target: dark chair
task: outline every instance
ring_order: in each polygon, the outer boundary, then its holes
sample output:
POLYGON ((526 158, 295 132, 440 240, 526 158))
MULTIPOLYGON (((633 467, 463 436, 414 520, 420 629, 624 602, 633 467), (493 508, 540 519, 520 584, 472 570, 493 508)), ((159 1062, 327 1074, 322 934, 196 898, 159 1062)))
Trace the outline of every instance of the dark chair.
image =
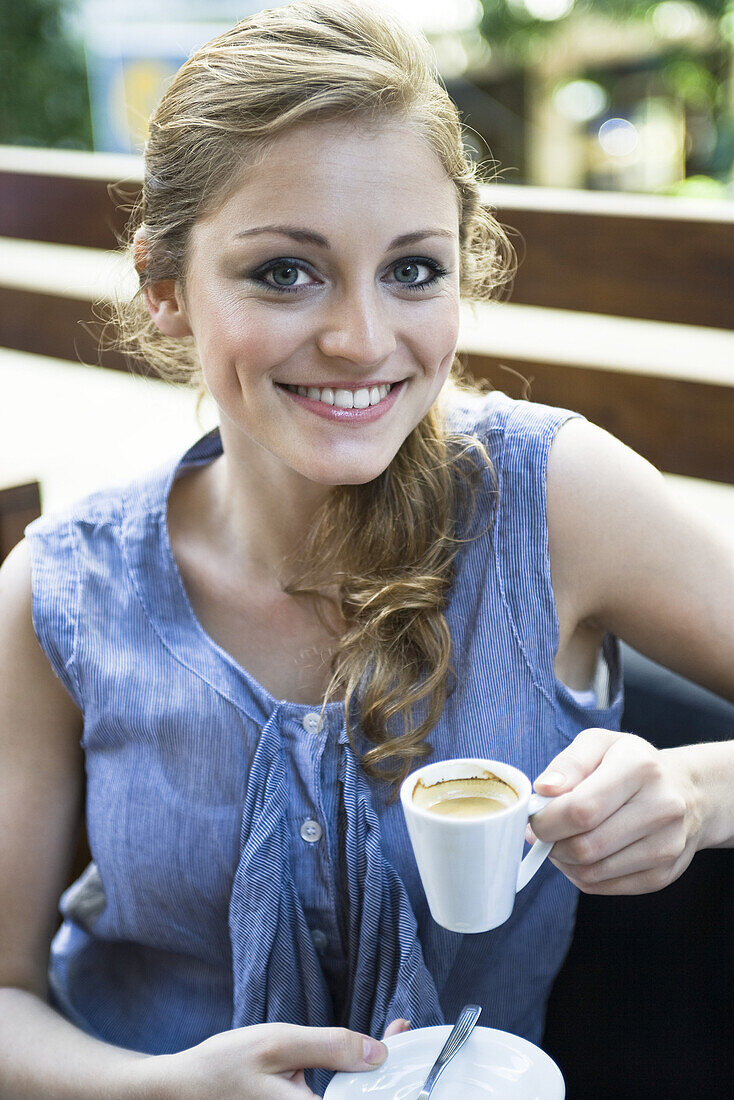
MULTIPOLYGON (((734 849, 701 851, 680 879, 659 893, 628 897, 581 896, 575 938, 551 995, 543 1046, 561 1067, 567 1082, 567 1100, 724 1100, 734 1094, 734 849)), ((626 701, 622 726, 663 748, 734 737, 734 706, 625 648, 624 657, 626 701)))
POLYGON ((0 563, 5 559, 14 545, 22 539, 25 526, 41 515, 40 487, 37 481, 27 483, 0 489, 0 563))

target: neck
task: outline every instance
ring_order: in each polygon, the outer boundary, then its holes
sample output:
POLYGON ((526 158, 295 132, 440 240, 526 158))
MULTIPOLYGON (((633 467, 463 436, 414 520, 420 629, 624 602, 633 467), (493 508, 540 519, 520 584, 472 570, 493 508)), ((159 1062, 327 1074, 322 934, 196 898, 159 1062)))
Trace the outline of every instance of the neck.
POLYGON ((261 574, 282 578, 286 562, 296 557, 316 513, 328 497, 332 487, 311 481, 289 469, 257 445, 257 454, 253 455, 251 440, 244 441, 240 433, 228 432, 226 424, 222 426, 223 457, 210 468, 213 529, 231 553, 261 574))

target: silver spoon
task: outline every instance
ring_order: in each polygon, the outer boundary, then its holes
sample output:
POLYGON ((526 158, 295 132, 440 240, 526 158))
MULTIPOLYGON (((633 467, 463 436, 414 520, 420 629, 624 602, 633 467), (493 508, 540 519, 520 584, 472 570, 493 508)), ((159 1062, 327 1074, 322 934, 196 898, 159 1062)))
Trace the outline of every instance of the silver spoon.
POLYGON ((416 1100, 428 1100, 439 1077, 449 1062, 464 1044, 473 1030, 481 1012, 481 1007, 476 1005, 467 1005, 462 1010, 445 1044, 434 1063, 416 1100))

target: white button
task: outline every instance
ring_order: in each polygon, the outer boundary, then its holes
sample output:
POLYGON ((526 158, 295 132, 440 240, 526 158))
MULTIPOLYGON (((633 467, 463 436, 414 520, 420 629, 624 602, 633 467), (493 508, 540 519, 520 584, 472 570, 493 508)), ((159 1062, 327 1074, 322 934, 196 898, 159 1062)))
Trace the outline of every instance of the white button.
POLYGON ((324 932, 320 929, 312 930, 312 939, 315 947, 318 952, 324 951, 328 944, 328 938, 324 932))
POLYGON ((307 843, 315 843, 321 839, 323 830, 318 822, 311 819, 304 821, 300 829, 300 835, 307 843))
POLYGON ((306 714, 302 720, 302 724, 305 731, 310 734, 317 734, 322 729, 323 725, 321 715, 316 712, 310 712, 306 714))

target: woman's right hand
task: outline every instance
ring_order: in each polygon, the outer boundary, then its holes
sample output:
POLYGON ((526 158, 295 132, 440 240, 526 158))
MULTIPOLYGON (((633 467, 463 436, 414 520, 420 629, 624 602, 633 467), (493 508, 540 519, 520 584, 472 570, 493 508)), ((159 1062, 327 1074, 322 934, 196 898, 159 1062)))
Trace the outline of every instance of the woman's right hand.
MULTIPOLYGON (((367 1071, 382 1063, 388 1053, 382 1043, 371 1037, 336 1027, 317 1028, 281 1023, 270 1023, 241 1028, 212 1036, 196 1046, 172 1055, 152 1056, 138 1066, 146 1078, 144 1093, 162 1100, 312 1100, 316 1096, 305 1083, 304 1069, 317 1067, 335 1071, 367 1071)), ((387 1031, 394 1034, 394 1024, 387 1031)))

